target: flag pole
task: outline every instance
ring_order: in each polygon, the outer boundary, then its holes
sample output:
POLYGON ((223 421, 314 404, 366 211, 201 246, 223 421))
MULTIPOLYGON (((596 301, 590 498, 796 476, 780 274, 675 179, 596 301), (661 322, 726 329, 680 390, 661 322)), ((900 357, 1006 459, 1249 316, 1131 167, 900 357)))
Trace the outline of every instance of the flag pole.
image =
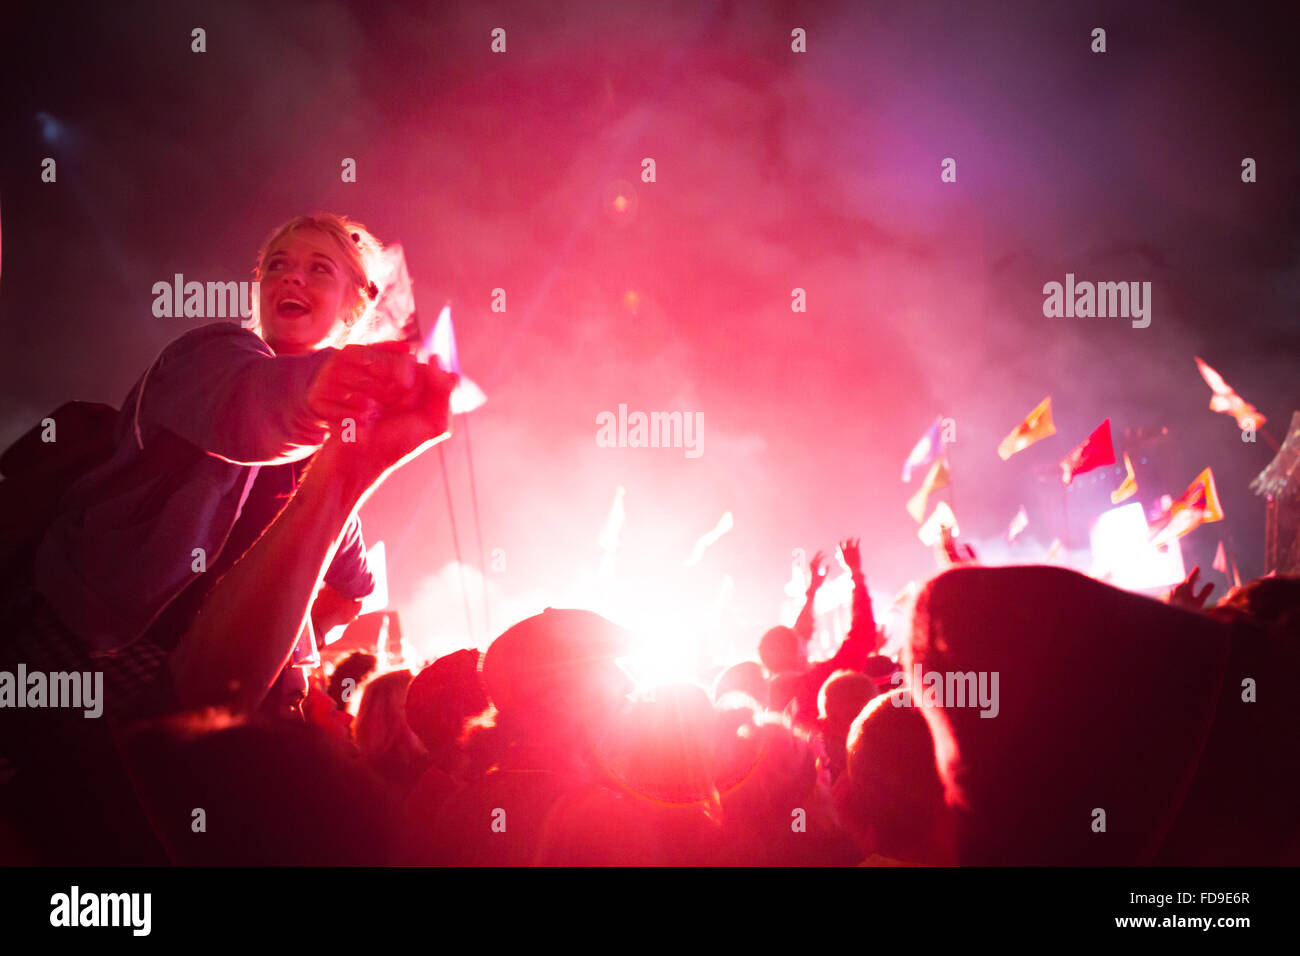
POLYGON ((1232 577, 1229 583, 1234 587, 1240 587, 1241 583, 1237 563, 1235 559, 1235 550, 1232 546, 1229 535, 1225 533, 1224 540, 1225 553, 1228 560, 1229 567, 1232 573, 1232 577))
POLYGON ((948 475, 948 489, 950 506, 955 516, 957 511, 955 499, 955 493, 951 467, 946 454, 942 456, 943 466, 948 475))
POLYGON ((459 578, 467 621, 467 637, 471 640, 475 639, 474 630, 468 595, 465 583, 461 549, 455 520, 450 487, 450 481, 445 458, 445 451, 446 443, 440 443, 438 447, 450 524, 456 557, 459 578))
POLYGON ((1064 533, 1063 544, 1068 554, 1070 547, 1070 527, 1068 501, 1068 491, 1069 485, 1063 482, 1062 487, 1062 500, 1064 523, 1064 533))
POLYGON ((490 639, 493 635, 490 614, 490 607, 486 588, 487 572, 487 565, 481 530, 480 512, 477 497, 477 493, 470 436, 470 417, 467 413, 464 417, 464 430, 471 495, 477 543, 480 556, 481 580, 481 588, 487 634, 490 639))

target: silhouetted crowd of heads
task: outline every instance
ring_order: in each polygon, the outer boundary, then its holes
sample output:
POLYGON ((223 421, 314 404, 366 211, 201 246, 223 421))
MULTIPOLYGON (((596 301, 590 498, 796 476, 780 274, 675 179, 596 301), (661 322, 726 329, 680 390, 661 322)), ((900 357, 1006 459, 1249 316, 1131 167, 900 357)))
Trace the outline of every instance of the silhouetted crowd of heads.
POLYGON ((460 649, 417 670, 385 670, 375 655, 354 651, 317 679, 291 716, 275 708, 238 721, 220 712, 165 714, 124 727, 94 720, 32 720, 23 744, 7 735, 0 855, 19 863, 594 865, 1271 864, 1300 862, 1296 807, 1300 706, 1290 680, 1300 669, 1300 577, 1253 581, 1207 611, 1191 611, 1118 590, 1062 568, 965 568, 945 571, 922 588, 898 659, 881 656, 882 635, 851 635, 830 662, 812 662, 797 628, 773 627, 756 644, 758 660, 736 661, 701 680, 637 692, 620 665, 631 636, 594 612, 551 609, 511 626, 485 650, 460 649))

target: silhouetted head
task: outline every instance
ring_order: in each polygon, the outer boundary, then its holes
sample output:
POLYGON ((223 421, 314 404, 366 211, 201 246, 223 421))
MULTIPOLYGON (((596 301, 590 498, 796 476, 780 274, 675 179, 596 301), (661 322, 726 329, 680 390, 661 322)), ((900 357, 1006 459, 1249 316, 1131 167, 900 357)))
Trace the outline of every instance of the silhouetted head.
POLYGON ((1300 634, 1300 575, 1281 575, 1260 578, 1233 589, 1208 613, 1215 619, 1229 623, 1244 621, 1266 631, 1279 634, 1287 633, 1300 634))
POLYGON ((819 717, 833 727, 842 728, 846 732, 863 708, 876 694, 875 682, 864 673, 850 670, 838 670, 827 679, 819 691, 819 717))
POLYGON ((758 650, 760 659, 767 672, 772 675, 802 670, 807 666, 807 658, 801 642, 793 629, 785 626, 776 626, 764 633, 760 640, 758 650))
POLYGON ((407 688, 412 679, 410 671, 392 671, 372 680, 365 686, 354 728, 355 741, 362 756, 372 760, 381 760, 391 755, 401 758, 414 757, 423 749, 406 722, 405 707, 407 688))
POLYGON ((714 683, 712 696, 715 703, 731 692, 740 692, 761 705, 765 705, 767 700, 767 683, 762 664, 752 661, 743 661, 732 665, 724 670, 718 676, 714 683))
POLYGON ((481 713, 490 705, 479 675, 480 651, 466 649, 441 657, 422 670, 407 689, 405 704, 407 723, 431 752, 438 753, 456 745, 461 736, 466 720, 481 713))
POLYGON ((346 711, 361 685, 377 666, 377 659, 375 655, 358 651, 350 654, 339 662, 334 669, 329 681, 328 694, 338 709, 346 711))
POLYGON ((591 611, 550 608, 513 626, 495 639, 483 658, 482 680, 489 697, 502 716, 520 731, 542 734, 563 734, 604 720, 625 702, 634 685, 615 661, 631 649, 631 634, 591 611))
POLYGON ((933 863, 933 846, 942 842, 946 812, 943 785, 938 774, 929 725, 918 708, 906 706, 906 690, 900 688, 873 698, 851 724, 847 742, 847 766, 835 789, 836 810, 844 826, 848 828, 864 851, 910 862, 933 863))

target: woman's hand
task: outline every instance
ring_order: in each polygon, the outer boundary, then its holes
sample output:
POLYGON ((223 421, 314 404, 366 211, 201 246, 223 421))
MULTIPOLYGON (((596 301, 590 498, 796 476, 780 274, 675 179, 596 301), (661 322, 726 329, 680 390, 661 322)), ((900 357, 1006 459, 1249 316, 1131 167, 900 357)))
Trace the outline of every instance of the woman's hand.
POLYGON ((337 351, 321 365, 308 389, 307 398, 308 408, 317 419, 336 427, 349 418, 358 423, 374 419, 384 406, 398 402, 415 383, 417 363, 404 342, 385 342, 372 345, 351 345, 337 351))

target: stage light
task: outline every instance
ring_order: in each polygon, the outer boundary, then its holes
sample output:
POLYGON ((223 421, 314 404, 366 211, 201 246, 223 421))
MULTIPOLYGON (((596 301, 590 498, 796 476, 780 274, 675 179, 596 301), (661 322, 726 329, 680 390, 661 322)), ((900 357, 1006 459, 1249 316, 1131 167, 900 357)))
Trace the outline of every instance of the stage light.
POLYGON ((1093 560, 1092 576, 1121 588, 1134 591, 1152 591, 1176 585, 1184 579, 1185 573, 1180 541, 1174 540, 1165 548, 1154 547, 1148 540, 1148 526, 1141 502, 1134 502, 1105 511, 1094 523, 1091 530, 1091 540, 1093 560))
POLYGON ((63 130, 63 124, 56 118, 47 112, 41 111, 36 114, 36 118, 41 127, 41 135, 46 142, 52 144, 60 140, 63 130))
POLYGON ((624 180, 615 180, 606 185, 602 198, 602 208, 605 215, 614 222, 623 225, 635 220, 638 202, 636 190, 632 184, 624 180))

